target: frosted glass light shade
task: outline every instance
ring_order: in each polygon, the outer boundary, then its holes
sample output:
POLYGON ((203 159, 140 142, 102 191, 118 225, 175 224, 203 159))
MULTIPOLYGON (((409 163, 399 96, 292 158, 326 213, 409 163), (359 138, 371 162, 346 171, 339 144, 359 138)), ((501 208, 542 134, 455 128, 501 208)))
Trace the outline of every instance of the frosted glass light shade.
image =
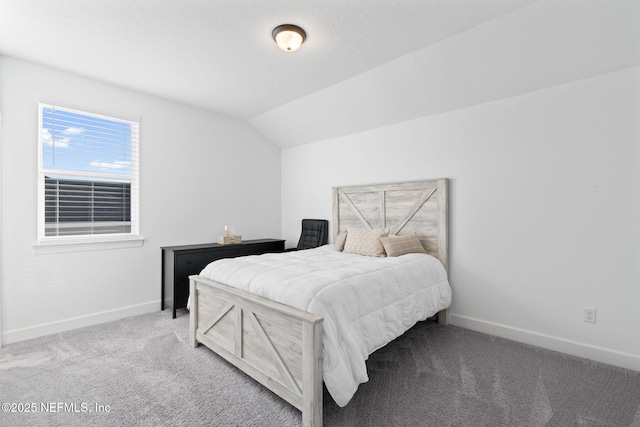
POLYGON ((297 26, 289 24, 277 26, 273 31, 272 35, 278 46, 285 51, 293 51, 298 49, 304 41, 306 37, 306 34, 303 29, 297 26))

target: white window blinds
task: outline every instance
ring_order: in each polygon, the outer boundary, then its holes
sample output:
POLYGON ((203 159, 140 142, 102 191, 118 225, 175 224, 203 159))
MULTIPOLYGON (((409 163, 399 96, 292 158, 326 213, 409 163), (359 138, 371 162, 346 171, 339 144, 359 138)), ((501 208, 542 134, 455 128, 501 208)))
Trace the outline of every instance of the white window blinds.
POLYGON ((47 104, 40 104, 39 171, 39 239, 48 240, 62 237, 108 235, 113 234, 138 234, 138 145, 139 123, 47 104))

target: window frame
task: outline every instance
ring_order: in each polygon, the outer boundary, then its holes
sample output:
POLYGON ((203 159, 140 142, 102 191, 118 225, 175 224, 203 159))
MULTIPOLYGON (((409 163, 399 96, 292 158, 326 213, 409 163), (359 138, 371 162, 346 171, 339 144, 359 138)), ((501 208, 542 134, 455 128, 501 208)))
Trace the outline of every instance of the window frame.
MULTIPOLYGON (((104 111, 94 107, 80 106, 57 100, 41 99, 38 103, 38 135, 37 139, 38 149, 37 184, 37 242, 33 245, 34 253, 50 253, 122 248, 142 246, 144 239, 140 234, 139 159, 140 145, 140 118, 128 115, 104 111), (54 169, 43 169, 43 112, 45 108, 54 108, 79 114, 128 123, 137 128, 131 139, 131 172, 127 177, 128 182, 130 178, 131 206, 130 218, 131 228, 130 232, 65 236, 46 236, 45 201, 45 176, 57 173, 54 169)), ((105 174, 87 172, 86 174, 74 171, 71 175, 80 177, 84 180, 93 180, 105 178, 105 174)))

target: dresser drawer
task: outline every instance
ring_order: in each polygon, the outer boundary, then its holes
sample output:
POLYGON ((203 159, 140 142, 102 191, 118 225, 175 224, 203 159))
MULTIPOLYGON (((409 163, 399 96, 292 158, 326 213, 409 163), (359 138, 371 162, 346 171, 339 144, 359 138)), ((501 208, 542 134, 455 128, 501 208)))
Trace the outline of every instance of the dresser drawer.
POLYGON ((237 249, 231 249, 224 249, 226 250, 209 251, 175 254, 175 271, 181 273, 190 272, 194 274, 198 273, 207 265, 211 262, 217 259, 228 258, 237 256, 238 252, 237 249))
POLYGON ((266 253, 280 252, 284 252, 284 241, 279 242, 269 243, 262 243, 240 248, 239 256, 254 255, 258 255, 266 253))

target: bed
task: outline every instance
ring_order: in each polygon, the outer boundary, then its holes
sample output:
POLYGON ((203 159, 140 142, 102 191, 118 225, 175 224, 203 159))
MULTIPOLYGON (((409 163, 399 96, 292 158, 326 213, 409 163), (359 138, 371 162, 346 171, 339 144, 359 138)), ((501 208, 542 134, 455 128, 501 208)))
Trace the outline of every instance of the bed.
MULTIPOLYGON (((415 234, 429 255, 411 254, 387 260, 339 252, 334 245, 286 254, 270 254, 216 263, 216 268, 207 268, 199 275, 190 277, 190 342, 194 347, 202 343, 302 411, 302 418, 304 426, 322 426, 323 367, 328 390, 340 406, 346 404, 360 382, 366 381, 366 367, 363 375, 360 367, 372 351, 384 345, 419 320, 437 314, 439 323, 447 323, 447 307, 451 300, 447 276, 447 179, 395 183, 333 188, 333 234, 335 243, 342 231, 349 229, 388 229, 390 233, 398 236, 415 234), (416 319, 408 320, 405 325, 386 328, 391 330, 382 341, 364 327, 359 332, 366 336, 351 345, 353 352, 361 353, 357 362, 342 362, 333 348, 343 345, 344 337, 354 335, 340 332, 342 321, 336 321, 331 307, 336 304, 322 300, 320 296, 327 294, 351 295, 352 289, 363 288, 361 273, 351 275, 352 271, 364 272, 364 279, 373 282, 411 282, 404 274, 416 268, 419 275, 433 275, 439 289, 430 289, 425 299, 403 298, 414 303, 407 311, 418 311, 416 319), (355 387, 351 382, 346 392, 336 391, 335 380, 349 371, 354 371, 355 387), (323 280, 327 275, 336 276, 351 286, 347 292, 323 280), (308 287, 322 289, 318 296, 303 295, 308 287), (369 276, 371 270, 382 268, 383 276, 369 276), (264 291, 263 282, 272 282, 276 289, 264 291), (435 262, 424 268, 424 258, 430 258, 435 262), (309 271, 316 264, 321 271, 309 271), (383 274, 401 274, 388 278, 383 274), (299 292, 289 291, 297 285, 299 292)), ((367 323, 351 319, 353 324, 367 323)), ((355 300, 363 297, 353 293, 355 300)), ((369 311, 377 314, 377 307, 369 311)))

